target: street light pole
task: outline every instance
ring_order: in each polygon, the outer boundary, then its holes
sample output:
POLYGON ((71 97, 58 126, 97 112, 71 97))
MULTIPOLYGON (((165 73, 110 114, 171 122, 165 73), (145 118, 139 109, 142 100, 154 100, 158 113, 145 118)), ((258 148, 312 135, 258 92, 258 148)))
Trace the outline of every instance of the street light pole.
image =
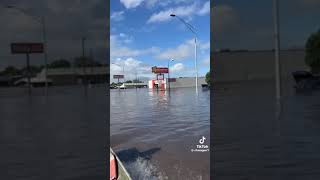
POLYGON ((196 35, 194 39, 195 43, 195 63, 196 77, 196 93, 198 96, 198 74, 197 59, 197 39, 196 35))
POLYGON ((168 60, 168 88, 170 94, 170 62, 175 60, 172 59, 170 60, 168 60))
POLYGON ((123 62, 122 68, 124 79, 123 77, 124 84, 125 82, 125 71, 124 70, 125 62, 123 62))
POLYGON ((196 78, 195 82, 196 86, 196 93, 198 96, 198 75, 197 60, 197 35, 194 27, 190 24, 185 21, 181 18, 175 14, 170 14, 171 17, 176 17, 191 31, 194 35, 194 41, 195 55, 194 60, 195 58, 195 66, 196 78))

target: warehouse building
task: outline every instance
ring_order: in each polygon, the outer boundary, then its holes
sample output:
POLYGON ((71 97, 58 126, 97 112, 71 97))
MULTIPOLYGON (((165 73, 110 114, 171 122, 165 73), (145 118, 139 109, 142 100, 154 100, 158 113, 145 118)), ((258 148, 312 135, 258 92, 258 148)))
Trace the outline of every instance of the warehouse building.
MULTIPOLYGON (((196 85, 196 78, 194 77, 181 77, 177 78, 170 78, 170 88, 180 88, 195 87, 196 85)), ((163 79, 165 80, 159 79, 161 80, 149 80, 148 85, 149 89, 157 89, 166 90, 169 86, 168 82, 168 78, 163 79)), ((198 77, 198 86, 207 85, 206 80, 205 82, 205 77, 198 77)))
MULTIPOLYGON (((212 67, 214 74, 214 82, 225 82, 236 81, 272 79, 274 78, 275 70, 275 62, 274 51, 270 50, 266 50, 264 51, 237 51, 219 52, 215 52, 213 56, 213 67, 212 67)), ((287 80, 292 80, 292 72, 302 70, 309 70, 304 61, 305 55, 305 51, 302 49, 293 49, 291 50, 282 50, 280 53, 280 59, 281 73, 282 79, 287 80)))

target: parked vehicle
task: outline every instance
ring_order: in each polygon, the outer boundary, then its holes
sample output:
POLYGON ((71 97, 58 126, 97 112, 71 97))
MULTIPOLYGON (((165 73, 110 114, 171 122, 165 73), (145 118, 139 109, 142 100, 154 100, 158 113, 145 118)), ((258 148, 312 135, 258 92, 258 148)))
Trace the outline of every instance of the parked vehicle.
POLYGON ((293 87, 296 88, 298 90, 307 90, 320 89, 320 76, 316 76, 311 73, 312 72, 304 71, 296 71, 292 73, 294 79, 296 83, 297 84, 293 87))

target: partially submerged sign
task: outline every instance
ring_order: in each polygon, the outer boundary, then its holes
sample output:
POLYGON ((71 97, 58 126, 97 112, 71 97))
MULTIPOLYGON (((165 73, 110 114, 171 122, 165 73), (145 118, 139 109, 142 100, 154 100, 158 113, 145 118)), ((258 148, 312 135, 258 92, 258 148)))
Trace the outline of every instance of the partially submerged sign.
POLYGON ((153 67, 152 68, 152 73, 158 74, 162 74, 170 72, 169 71, 167 67, 159 67, 155 66, 153 67))
POLYGON ((124 77, 124 75, 113 75, 113 78, 116 79, 123 79, 124 77))
POLYGON ((43 53, 44 49, 43 43, 12 43, 11 46, 11 53, 14 54, 24 54, 39 53, 43 53))

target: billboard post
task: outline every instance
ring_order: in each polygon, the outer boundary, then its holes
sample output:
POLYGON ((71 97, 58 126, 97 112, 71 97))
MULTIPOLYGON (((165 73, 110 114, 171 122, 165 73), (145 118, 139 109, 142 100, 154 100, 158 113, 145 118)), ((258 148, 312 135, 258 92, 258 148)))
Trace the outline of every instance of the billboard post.
POLYGON ((11 46, 11 53, 14 54, 26 54, 26 58, 27 74, 28 90, 28 94, 31 95, 31 80, 30 63, 30 54, 35 53, 42 53, 44 52, 44 48, 43 43, 12 43, 11 46))
POLYGON ((119 83, 119 79, 124 79, 124 75, 113 75, 113 76, 114 79, 118 79, 118 83, 119 83))

